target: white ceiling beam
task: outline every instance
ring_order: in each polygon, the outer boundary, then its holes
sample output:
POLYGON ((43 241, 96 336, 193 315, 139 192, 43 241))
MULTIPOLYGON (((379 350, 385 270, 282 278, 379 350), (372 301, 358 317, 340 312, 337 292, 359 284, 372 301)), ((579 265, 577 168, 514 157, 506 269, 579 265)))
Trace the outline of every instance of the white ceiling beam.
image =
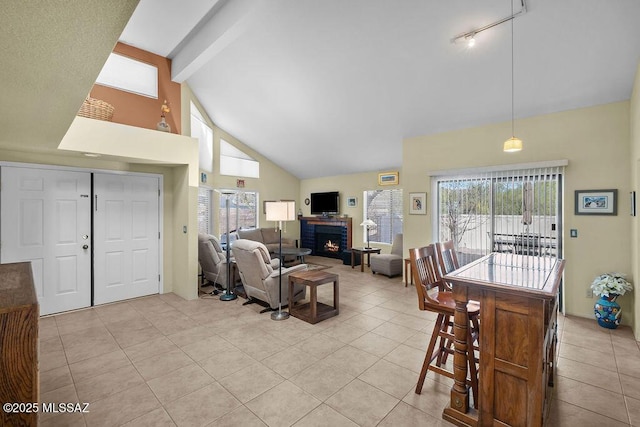
POLYGON ((201 24, 198 29, 188 40, 172 60, 172 80, 178 83, 182 83, 244 33, 255 16, 255 12, 263 2, 263 0, 230 0, 206 22, 201 24))

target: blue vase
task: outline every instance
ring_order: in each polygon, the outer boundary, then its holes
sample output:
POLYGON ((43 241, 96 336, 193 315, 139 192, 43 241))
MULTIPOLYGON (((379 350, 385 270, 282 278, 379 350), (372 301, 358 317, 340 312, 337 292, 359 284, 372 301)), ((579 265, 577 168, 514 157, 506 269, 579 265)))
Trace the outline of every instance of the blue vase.
POLYGON ((615 301, 618 296, 616 293, 608 296, 602 296, 595 302, 594 308, 595 316, 599 325, 605 328, 611 329, 615 329, 619 326, 621 318, 621 309, 619 304, 615 301))

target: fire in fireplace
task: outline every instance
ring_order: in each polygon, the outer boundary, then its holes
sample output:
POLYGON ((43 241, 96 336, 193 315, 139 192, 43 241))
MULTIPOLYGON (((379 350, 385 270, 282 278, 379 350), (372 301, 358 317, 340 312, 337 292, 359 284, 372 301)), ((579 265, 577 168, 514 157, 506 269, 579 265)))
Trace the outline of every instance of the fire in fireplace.
POLYGON ((324 250, 330 252, 339 252, 340 248, 339 243, 335 243, 330 240, 329 240, 325 243, 324 248, 324 250))
POLYGON ((315 227, 315 248, 314 255, 337 258, 341 258, 342 246, 342 228, 334 226, 319 226, 321 225, 315 227))

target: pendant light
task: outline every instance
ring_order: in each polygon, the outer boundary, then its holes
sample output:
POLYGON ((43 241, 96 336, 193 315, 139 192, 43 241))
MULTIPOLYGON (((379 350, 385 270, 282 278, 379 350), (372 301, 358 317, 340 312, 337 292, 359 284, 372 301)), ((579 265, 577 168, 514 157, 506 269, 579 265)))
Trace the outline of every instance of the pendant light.
POLYGON ((511 4, 511 108, 512 118, 511 116, 512 137, 505 141, 503 145, 503 152, 517 152, 523 150, 523 143, 521 139, 515 137, 514 112, 514 38, 513 23, 514 19, 513 6, 513 0, 509 0, 511 4))

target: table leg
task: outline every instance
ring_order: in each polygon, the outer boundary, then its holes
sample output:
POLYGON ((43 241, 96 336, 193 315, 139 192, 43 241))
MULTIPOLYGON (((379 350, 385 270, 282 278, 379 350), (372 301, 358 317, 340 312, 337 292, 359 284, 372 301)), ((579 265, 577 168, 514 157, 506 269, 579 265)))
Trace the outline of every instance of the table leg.
POLYGON ((336 309, 336 314, 339 314, 339 277, 336 277, 334 281, 333 292, 334 292, 334 296, 333 300, 335 311, 336 309))
POLYGON ((351 252, 351 265, 352 269, 354 268, 355 264, 355 252, 353 249, 351 252))
POLYGON ((310 285, 310 317, 314 323, 317 322, 317 286, 315 285, 310 285))
POLYGON ((454 383, 450 395, 451 399, 450 404, 452 409, 464 413, 469 412, 469 388, 466 381, 467 375, 467 351, 472 343, 468 343, 468 316, 467 307, 468 299, 466 286, 455 285, 454 288, 454 297, 456 304, 454 315, 454 346, 455 350, 454 357, 454 383))
POLYGON ((293 297, 294 283, 293 278, 289 277, 288 279, 289 283, 288 296, 288 303, 289 301, 288 307, 289 315, 291 315, 293 304, 294 306, 293 297))
MULTIPOLYGON (((364 272, 364 258, 365 254, 363 253, 361 253, 361 272, 364 272)), ((368 263, 367 264, 368 266, 368 263)))
POLYGON ((408 269, 410 265, 410 262, 406 262, 408 261, 405 259, 404 266, 405 285, 406 288, 409 282, 408 269))

